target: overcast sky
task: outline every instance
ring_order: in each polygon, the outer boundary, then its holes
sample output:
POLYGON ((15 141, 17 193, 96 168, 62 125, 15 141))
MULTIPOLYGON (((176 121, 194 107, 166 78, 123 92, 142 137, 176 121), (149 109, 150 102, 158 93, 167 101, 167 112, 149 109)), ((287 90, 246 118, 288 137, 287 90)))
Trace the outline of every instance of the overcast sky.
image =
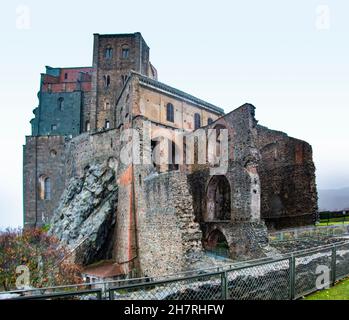
POLYGON ((0 59, 0 99, 1 103, 0 132, 1 159, 0 168, 0 227, 22 225, 22 146, 25 141, 25 136, 31 133, 29 121, 33 117, 32 110, 38 105, 37 94, 39 87, 40 73, 45 72, 45 65, 58 67, 69 66, 88 66, 92 64, 93 33, 116 33, 141 32, 151 50, 151 61, 159 71, 159 80, 222 107, 228 112, 246 102, 252 103, 256 108, 256 117, 259 123, 274 129, 285 131, 291 136, 305 140, 312 144, 317 172, 318 188, 325 189, 349 186, 349 150, 348 146, 349 92, 349 0, 318 1, 314 0, 214 1, 166 1, 162 0, 104 1, 33 1, 28 0, 23 2, 9 1, 0 3, 0 20, 1 44, 0 59))

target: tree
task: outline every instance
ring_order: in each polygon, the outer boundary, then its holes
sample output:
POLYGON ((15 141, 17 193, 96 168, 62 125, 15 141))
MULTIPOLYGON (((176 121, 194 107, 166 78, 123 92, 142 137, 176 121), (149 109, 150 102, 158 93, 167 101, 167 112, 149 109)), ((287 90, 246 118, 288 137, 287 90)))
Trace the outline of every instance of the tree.
POLYGON ((60 285, 82 283, 82 280, 80 275, 81 267, 64 259, 68 256, 68 252, 54 237, 47 235, 46 231, 42 229, 28 229, 24 230, 18 229, 8 229, 0 234, 0 283, 6 291, 16 289, 16 283, 22 282, 22 286, 26 284, 36 288, 60 285), (27 273, 26 278, 23 273, 27 273), (27 279, 29 283, 25 283, 27 279))

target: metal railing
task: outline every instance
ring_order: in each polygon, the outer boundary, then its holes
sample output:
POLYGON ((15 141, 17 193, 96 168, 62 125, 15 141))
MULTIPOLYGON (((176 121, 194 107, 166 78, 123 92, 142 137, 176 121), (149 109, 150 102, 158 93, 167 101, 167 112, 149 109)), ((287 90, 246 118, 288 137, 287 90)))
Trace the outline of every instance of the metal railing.
POLYGON ((241 262, 218 268, 192 271, 171 276, 164 276, 150 279, 146 278, 130 279, 66 286, 19 291, 12 291, 26 296, 16 299, 46 299, 67 298, 83 296, 88 299, 92 298, 114 300, 219 300, 223 299, 240 300, 288 300, 297 299, 319 290, 319 275, 327 271, 329 281, 328 285, 332 285, 339 280, 349 276, 349 241, 338 243, 282 255, 278 259, 268 258, 241 262))

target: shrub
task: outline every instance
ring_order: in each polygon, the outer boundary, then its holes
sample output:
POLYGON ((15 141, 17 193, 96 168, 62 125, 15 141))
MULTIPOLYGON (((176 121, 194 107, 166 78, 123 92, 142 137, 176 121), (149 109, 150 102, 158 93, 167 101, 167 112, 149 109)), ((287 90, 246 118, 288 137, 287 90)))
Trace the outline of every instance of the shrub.
POLYGON ((5 290, 11 290, 16 288, 16 283, 17 277, 21 275, 15 272, 18 266, 25 266, 29 271, 29 285, 36 288, 60 285, 81 283, 82 280, 80 274, 81 270, 80 266, 65 260, 68 252, 54 237, 47 235, 47 232, 43 228, 39 229, 8 229, 4 232, 0 232, 0 282, 5 290))

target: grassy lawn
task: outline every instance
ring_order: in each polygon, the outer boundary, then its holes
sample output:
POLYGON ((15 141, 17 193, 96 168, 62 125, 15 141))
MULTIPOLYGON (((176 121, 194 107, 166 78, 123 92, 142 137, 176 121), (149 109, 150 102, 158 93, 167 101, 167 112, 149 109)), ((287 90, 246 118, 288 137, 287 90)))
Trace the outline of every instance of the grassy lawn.
POLYGON ((342 218, 336 218, 328 219, 330 220, 324 219, 320 220, 320 223, 316 225, 318 226, 325 226, 332 225, 345 224, 349 224, 349 217, 344 217, 342 218))
POLYGON ((319 291, 304 298, 304 300, 349 300, 349 278, 348 278, 344 280, 335 285, 335 286, 325 290, 319 291))
POLYGON ((336 225, 349 224, 349 221, 345 221, 347 222, 321 222, 316 225, 317 226, 329 226, 336 225))

